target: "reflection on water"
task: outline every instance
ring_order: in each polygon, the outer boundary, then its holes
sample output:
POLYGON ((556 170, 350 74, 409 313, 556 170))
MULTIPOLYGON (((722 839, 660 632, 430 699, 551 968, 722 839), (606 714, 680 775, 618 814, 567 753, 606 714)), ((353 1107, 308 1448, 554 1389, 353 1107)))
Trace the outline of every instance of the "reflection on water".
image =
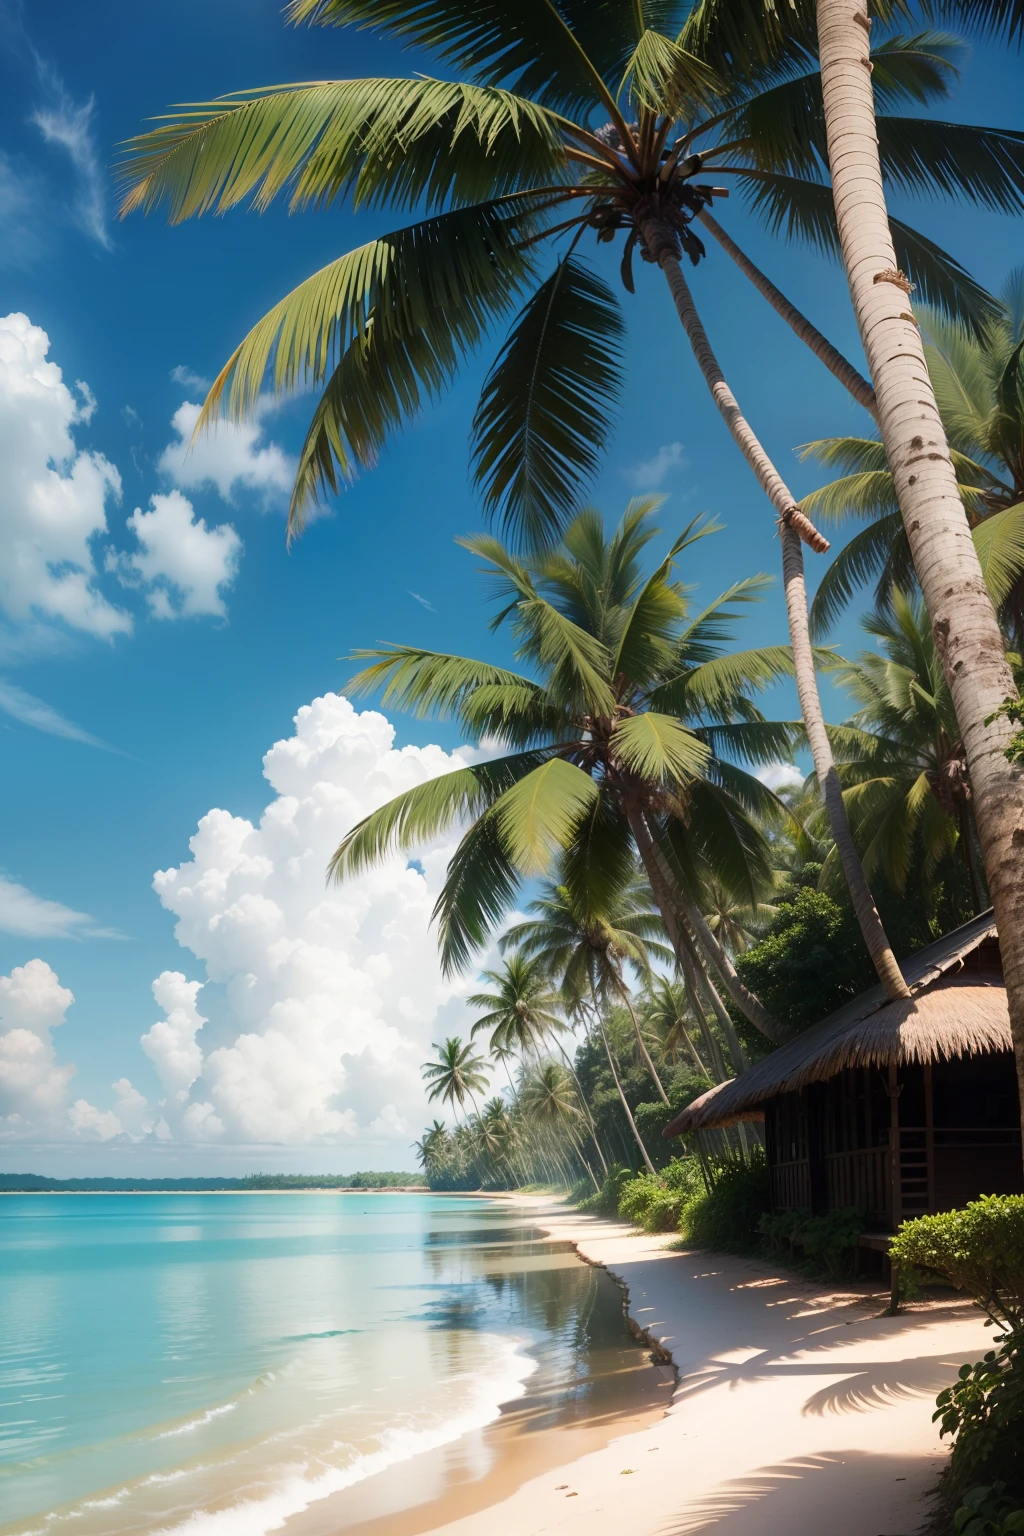
POLYGON ((478 1433, 500 1410, 525 1433, 614 1418, 646 1392, 654 1374, 624 1330, 621 1292, 605 1273, 580 1263, 566 1245, 544 1243, 535 1225, 515 1222, 505 1204, 451 1197, 268 1194, 229 1196, 12 1197, 3 1202, 0 1232, 0 1399, 4 1403, 0 1450, 0 1534, 126 1536, 187 1528, 191 1536, 258 1536, 329 1496, 417 1456, 418 1480, 402 1476, 412 1498, 432 1497, 427 1451, 459 1441, 466 1475, 483 1475, 490 1453, 478 1433))

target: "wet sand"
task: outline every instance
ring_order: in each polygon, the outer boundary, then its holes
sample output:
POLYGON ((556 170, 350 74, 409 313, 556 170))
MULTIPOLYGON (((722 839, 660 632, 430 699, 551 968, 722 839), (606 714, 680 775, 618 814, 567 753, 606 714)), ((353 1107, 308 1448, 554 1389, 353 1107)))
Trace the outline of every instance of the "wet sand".
POLYGON ((462 1442, 434 1464, 423 1500, 415 1462, 402 1467, 400 1488, 369 1482, 321 1508, 317 1525, 289 1522, 288 1533, 344 1532, 346 1536, 540 1536, 540 1532, 579 1536, 685 1536, 711 1529, 720 1536, 911 1536, 924 1523, 928 1496, 947 1453, 931 1420, 934 1398, 963 1362, 980 1358, 990 1341, 978 1312, 965 1302, 917 1304, 898 1318, 883 1316, 887 1296, 863 1286, 837 1293, 742 1259, 670 1250, 670 1243, 536 1199, 532 1216, 557 1240, 573 1240, 589 1261, 602 1264, 628 1287, 631 1317, 670 1353, 680 1374, 667 1415, 650 1405, 635 1413, 611 1411, 592 1424, 534 1433, 511 1412, 471 1445, 462 1442))

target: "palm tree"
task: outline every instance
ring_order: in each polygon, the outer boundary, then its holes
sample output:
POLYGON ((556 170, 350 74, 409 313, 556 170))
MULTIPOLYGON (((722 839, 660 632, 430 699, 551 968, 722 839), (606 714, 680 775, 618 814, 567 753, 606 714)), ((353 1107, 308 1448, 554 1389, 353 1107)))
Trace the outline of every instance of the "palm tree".
POLYGON ((585 991, 605 1001, 612 995, 628 1012, 639 1051, 662 1102, 669 1101, 645 1041, 622 970, 626 962, 646 978, 654 959, 666 960, 671 953, 660 940, 665 932, 658 913, 652 912, 647 884, 636 881, 624 885, 609 899, 605 890, 601 908, 589 911, 584 899, 574 901, 567 886, 548 883, 527 910, 535 916, 510 928, 500 939, 501 948, 514 947, 540 970, 563 979, 563 998, 568 1001, 585 991))
POLYGON ((881 654, 868 651, 837 669, 834 677, 859 706, 857 713, 833 734, 847 807, 869 877, 878 868, 896 891, 903 891, 916 851, 921 857, 916 867, 927 881, 943 860, 959 846, 973 886, 976 910, 987 904, 983 873, 980 867, 964 748, 935 642, 923 605, 896 588, 891 593, 891 612, 866 616, 862 627, 881 644, 881 654))
POLYGON ((449 1037, 441 1044, 434 1043, 432 1048, 437 1052, 436 1059, 423 1064, 421 1071, 428 1088, 428 1102, 440 1101, 463 1110, 467 1096, 476 1110, 475 1094, 484 1092, 487 1084, 483 1058, 475 1054, 471 1043, 465 1043, 458 1037, 449 1037))
POLYGON ((597 1191, 600 1184, 586 1159, 575 1128, 580 1118, 580 1110, 572 1077, 563 1065, 553 1060, 536 1064, 525 1079, 520 1090, 519 1101, 526 1116, 548 1136, 549 1141, 556 1142, 558 1132, 565 1132, 597 1191))
POLYGON ((735 955, 742 953, 760 934, 761 927, 775 914, 776 909, 771 903, 759 900, 753 903, 737 899, 736 894, 712 878, 707 882, 704 895, 704 915, 709 926, 724 945, 735 955))
POLYGON ((558 549, 519 560, 490 536, 462 541, 484 560, 502 606, 496 622, 510 625, 518 659, 539 676, 404 645, 359 653, 372 663, 349 684, 350 694, 381 690, 382 704, 457 721, 470 739, 495 739, 511 753, 440 776, 395 798, 352 829, 333 856, 330 873, 340 879, 442 832, 463 817, 471 823, 453 858, 436 908, 445 969, 465 965, 515 898, 521 877, 546 873, 558 854, 574 898, 603 879, 613 891, 632 870, 638 848, 679 963, 689 965, 693 939, 752 1023, 774 1041, 785 1032, 743 985, 730 958, 703 920, 697 899, 706 872, 752 893, 768 872, 767 848, 755 818, 786 813, 774 794, 725 754, 758 763, 789 751, 793 727, 763 719, 749 694, 793 669, 789 650, 779 646, 729 653, 725 648, 738 606, 759 597, 765 578, 740 581, 700 613, 692 614, 690 591, 674 574, 682 553, 717 527, 699 520, 681 533, 653 574, 644 578, 640 556, 657 531, 652 521, 657 499, 634 501, 609 539, 596 511, 577 515, 558 549))
MULTIPOLYGON (((883 186, 879 130, 872 87, 867 0, 816 0, 826 139, 840 243, 860 333, 877 399, 878 421, 914 563, 964 743, 979 837, 1001 942, 1022 1117, 1024 1127, 1024 887, 1020 842, 1024 831, 1024 775, 1011 758, 1012 724, 1002 706, 1018 699, 993 603, 984 583, 909 297, 911 287, 894 248, 883 186)), ((994 29, 1001 26, 1022 35, 1019 5, 961 0, 955 9, 994 29)), ((986 177, 979 163, 973 185, 978 189, 986 177)), ((1004 206, 1020 206, 1017 193, 1004 206)))
POLYGON ((700 1016, 697 1020, 705 1046, 718 1076, 713 1075, 698 1053, 687 1027, 687 1010, 688 1000, 685 989, 665 975, 651 976, 644 1002, 645 1019, 659 1034, 663 1051, 667 1059, 677 1059, 681 1043, 697 1070, 712 1084, 725 1078, 726 1074, 718 1043, 708 1029, 706 1018, 700 1016))
POLYGON ((558 1011, 558 999, 544 974, 522 954, 512 953, 504 962, 501 971, 485 970, 479 979, 490 984, 492 989, 468 996, 467 1001, 472 1008, 487 1010, 472 1026, 471 1038, 483 1031, 490 1031, 488 1046, 490 1054, 506 1057, 517 1051, 522 1056, 538 1055, 545 1039, 563 1031, 566 1026, 558 1011))
MULTIPOLYGON (((800 509, 744 417, 712 351, 680 263, 707 254, 693 227, 700 217, 716 237, 724 233, 706 211, 727 190, 697 179, 707 170, 732 178, 764 223, 827 246, 835 241, 821 169, 821 96, 813 59, 813 12, 805 5, 753 7, 740 24, 713 0, 694 5, 613 0, 585 11, 568 0, 527 0, 482 11, 465 0, 291 0, 287 15, 298 23, 370 26, 431 48, 470 81, 422 79, 335 81, 227 97, 172 116, 128 145, 123 212, 168 203, 173 221, 252 199, 261 208, 289 188, 292 207, 387 203, 427 206, 427 217, 343 256, 301 284, 254 327, 222 369, 203 408, 202 426, 223 410, 240 415, 253 409, 271 363, 276 391, 310 383, 321 392, 300 460, 289 516, 294 529, 311 500, 375 458, 392 429, 447 383, 487 329, 523 292, 529 295, 484 386, 475 421, 474 463, 487 508, 531 542, 546 541, 563 522, 596 465, 620 383, 621 318, 613 291, 576 254, 583 236, 623 241, 621 281, 633 290, 632 254, 660 267, 714 403, 780 518, 787 603, 801 709, 858 919, 880 978, 891 996, 908 995, 854 851, 830 757, 807 629, 801 538, 820 552, 828 547, 800 509), (534 254, 544 240, 562 241, 555 269, 542 278, 534 254)), ((963 126, 939 136, 933 122, 892 115, 876 125, 903 185, 918 190, 967 186, 976 201, 1020 206, 1020 148, 1014 135, 963 126)), ((943 98, 954 70, 949 38, 887 38, 874 52, 876 80, 890 104, 943 98)), ((978 318, 986 298, 961 269, 923 237, 894 221, 891 233, 929 295, 978 318)), ((728 238, 720 243, 802 338, 863 399, 871 389, 728 238)))
MULTIPOLYGON (((494 990, 471 995, 467 1000, 472 1007, 488 1010, 474 1025, 470 1035, 490 1029, 488 1046, 491 1056, 505 1063, 514 1055, 538 1057, 544 1041, 550 1037, 556 1045, 576 1083, 599 1159, 606 1174, 607 1166, 597 1135, 597 1130, 570 1061, 558 1037, 568 1028, 560 1012, 560 1000, 551 987, 548 974, 539 963, 522 952, 515 950, 505 959, 501 971, 488 970, 482 973, 481 979, 490 982, 494 990)), ((506 934, 500 942, 503 952, 508 946, 506 934)))
MULTIPOLYGON (((1024 377, 1024 268, 1017 268, 1003 287, 997 312, 977 331, 966 330, 933 308, 921 307, 919 317, 928 369, 979 559, 992 596, 1000 607, 1017 651, 1024 647, 1024 377)), ((915 577, 892 474, 879 438, 848 436, 805 444, 801 453, 845 473, 802 500, 807 514, 837 521, 856 517, 869 523, 833 560, 819 587, 811 611, 812 629, 823 634, 864 579, 877 576, 876 602, 886 606, 894 586, 908 587, 915 577)))

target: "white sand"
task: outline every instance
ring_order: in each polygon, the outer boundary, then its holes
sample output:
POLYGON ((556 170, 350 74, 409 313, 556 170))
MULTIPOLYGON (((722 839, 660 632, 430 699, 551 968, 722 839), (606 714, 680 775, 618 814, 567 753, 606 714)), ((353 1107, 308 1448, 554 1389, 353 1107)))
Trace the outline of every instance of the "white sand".
POLYGON ((525 1484, 502 1502, 438 1528, 448 1536, 534 1536, 551 1531, 590 1536, 677 1536, 714 1528, 717 1536, 914 1536, 926 1515, 926 1498, 947 1453, 931 1420, 935 1394, 953 1379, 960 1364, 981 1357, 991 1337, 969 1303, 922 1307, 895 1318, 878 1315, 884 1296, 826 1295, 821 1289, 740 1259, 666 1251, 666 1242, 538 1200, 532 1213, 553 1238, 574 1240, 585 1258, 602 1263, 628 1287, 630 1315, 672 1354, 681 1378, 664 1420, 525 1484))

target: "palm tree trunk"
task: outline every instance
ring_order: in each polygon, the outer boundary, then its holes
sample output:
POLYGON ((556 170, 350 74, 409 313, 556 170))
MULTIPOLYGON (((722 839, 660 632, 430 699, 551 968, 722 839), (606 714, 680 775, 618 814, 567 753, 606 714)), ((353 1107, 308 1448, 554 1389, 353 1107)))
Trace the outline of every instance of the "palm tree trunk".
POLYGON ((641 1033, 635 1010, 628 989, 622 979, 615 977, 615 986, 629 1014, 639 1049, 654 1083, 659 1096, 663 1103, 668 1104, 669 1100, 641 1033))
MULTIPOLYGON (((708 387, 731 433, 779 515, 792 649, 801 710, 826 802, 829 818, 864 939, 887 997, 894 999, 910 995, 884 930, 858 857, 849 860, 842 850, 853 848, 841 795, 824 789, 832 760, 817 686, 804 591, 800 539, 822 553, 829 546, 802 513, 744 417, 723 375, 698 314, 674 244, 670 246, 662 234, 660 240, 644 226, 645 243, 656 253, 674 300, 677 311, 708 387), (819 770, 816 743, 825 747, 824 774, 819 770), (790 550, 794 545, 800 555, 798 580, 790 550)), ((707 948, 703 933, 696 928, 702 947, 707 948)), ((1022 990, 1024 986, 1024 957, 1022 953, 1022 990)))
POLYGON ((683 974, 684 986, 691 1009, 698 1024, 702 1040, 709 1055, 716 1081, 721 1082, 729 1078, 719 1044, 711 1030, 699 996, 696 979, 696 968, 688 959, 680 965, 683 974))
POLYGON ((774 285, 736 244, 706 209, 698 215, 700 220, 770 305, 859 403, 874 417, 877 413, 874 391, 870 383, 774 285))
POLYGON ((733 1071, 738 1074, 746 1069, 748 1062, 733 1021, 726 1006, 698 952, 692 936, 683 928, 683 944, 688 948, 692 967, 696 973, 698 989, 702 983, 726 1040, 733 1071))
POLYGON ((696 932, 704 950, 715 963, 734 1001, 755 1028, 777 1044, 788 1038, 789 1032, 765 1010, 756 997, 743 983, 731 962, 701 916, 683 891, 679 882, 674 880, 651 834, 644 813, 637 807, 626 810, 629 824, 669 938, 680 964, 685 946, 681 931, 680 913, 696 932))
POLYGON ((608 1167, 597 1136, 597 1128, 585 1096, 582 1086, 570 1057, 558 1040, 558 1049, 572 1078, 589 1126, 589 1132, 604 1173, 607 1177, 608 1167))
POLYGON ((656 1172, 637 1127, 624 1093, 602 1019, 595 1009, 595 1015, 610 1068, 621 1103, 637 1145, 641 1153, 645 1166, 652 1175, 656 1172))
POLYGON ((911 995, 889 945, 855 846, 845 811, 841 785, 836 770, 820 704, 810 640, 802 544, 791 528, 783 525, 781 534, 785 596, 793 645, 795 678, 802 714, 816 772, 856 916, 877 973, 890 999, 911 995))
POLYGON ((994 609, 982 577, 925 362, 920 334, 910 308, 908 285, 899 272, 890 233, 880 168, 869 60, 869 23, 866 0, 817 0, 818 34, 827 140, 840 241, 854 307, 878 401, 879 423, 912 555, 964 741, 978 831, 998 928, 1024 1124, 1024 775, 1005 758, 1013 727, 995 712, 1016 693, 994 609))

